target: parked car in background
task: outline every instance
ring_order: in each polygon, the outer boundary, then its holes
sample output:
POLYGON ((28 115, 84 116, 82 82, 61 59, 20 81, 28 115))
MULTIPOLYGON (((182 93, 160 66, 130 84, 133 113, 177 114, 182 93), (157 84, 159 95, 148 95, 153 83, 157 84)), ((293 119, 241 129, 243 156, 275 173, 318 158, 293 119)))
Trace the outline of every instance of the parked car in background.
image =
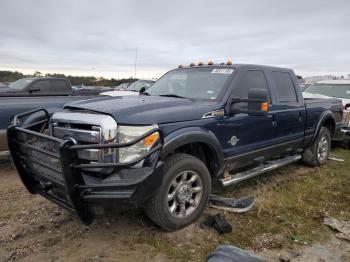
POLYGON ((4 96, 8 95, 11 96, 15 95, 18 96, 31 94, 39 96, 42 95, 72 95, 73 93, 71 85, 69 80, 61 78, 43 77, 34 77, 30 78, 23 78, 9 84, 7 87, 0 89, 0 96, 4 96))
POLYGON ((141 90, 142 87, 144 91, 148 89, 155 81, 151 80, 137 80, 128 86, 126 90, 120 91, 113 91, 105 92, 101 93, 101 95, 112 96, 132 96, 139 95, 139 93, 141 90))
POLYGON ((194 222, 201 215, 207 204, 213 184, 228 186, 301 159, 309 166, 319 166, 325 164, 329 156, 331 139, 341 127, 342 106, 340 99, 303 99, 297 78, 291 69, 253 65, 233 65, 227 62, 227 65, 203 65, 183 67, 168 72, 139 96, 114 97, 104 97, 68 104, 53 114, 44 110, 16 117, 14 125, 7 129, 11 155, 19 175, 29 192, 39 194, 75 213, 86 224, 92 223, 96 210, 143 207, 150 218, 163 229, 170 231, 178 230, 194 222))
POLYGON ((67 79, 57 78, 41 78, 24 78, 10 84, 8 87, 0 88, 0 152, 7 151, 8 147, 6 135, 6 131, 14 115, 38 108, 56 108, 60 107, 66 103, 78 100, 86 99, 89 97, 83 96, 73 96, 73 92, 70 83, 67 79))
POLYGON ((4 87, 8 87, 8 85, 12 82, 0 82, 0 88, 4 87))
POLYGON ((74 86, 73 87, 73 94, 76 95, 97 95, 103 92, 106 92, 114 90, 110 87, 98 86, 88 86, 80 85, 82 86, 76 85, 74 86))
POLYGON ((341 133, 343 135, 335 137, 335 141, 341 141, 350 147, 350 80, 325 80, 312 85, 305 90, 303 94, 304 98, 325 98, 325 99, 333 97, 339 98, 343 104, 343 127, 341 133))
POLYGON ((112 89, 114 90, 112 91, 126 90, 127 88, 131 83, 124 83, 120 84, 112 89))

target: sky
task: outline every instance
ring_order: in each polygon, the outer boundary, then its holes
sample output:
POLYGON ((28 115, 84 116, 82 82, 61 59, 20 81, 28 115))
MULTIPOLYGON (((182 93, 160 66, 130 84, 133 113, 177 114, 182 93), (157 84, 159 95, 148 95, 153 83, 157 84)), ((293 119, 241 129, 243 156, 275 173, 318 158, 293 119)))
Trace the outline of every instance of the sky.
POLYGON ((326 74, 346 75, 350 73, 350 0, 296 0, 292 1, 274 0, 215 0, 167 0, 149 0, 145 1, 127 0, 0 0, 0 70, 16 70, 26 73, 37 71, 48 73, 54 72, 77 75, 89 75, 119 78, 135 76, 135 60, 136 62, 136 78, 156 78, 181 64, 185 65, 195 62, 212 60, 218 63, 231 59, 235 63, 249 63, 288 67, 294 69, 296 73, 304 76, 326 74))

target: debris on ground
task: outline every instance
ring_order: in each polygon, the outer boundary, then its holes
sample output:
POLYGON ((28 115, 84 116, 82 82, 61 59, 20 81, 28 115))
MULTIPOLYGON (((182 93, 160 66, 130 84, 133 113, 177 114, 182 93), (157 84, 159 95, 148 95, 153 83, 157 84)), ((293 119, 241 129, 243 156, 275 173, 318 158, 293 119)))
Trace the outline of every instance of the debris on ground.
POLYGON ((256 200, 255 196, 251 196, 239 198, 240 199, 231 198, 227 198, 214 195, 210 195, 208 206, 213 208, 220 209, 226 211, 238 213, 241 213, 246 212, 251 209, 254 205, 256 200))
POLYGON ((337 219, 329 217, 325 217, 323 223, 326 225, 339 232, 340 233, 336 233, 336 237, 343 239, 349 240, 350 242, 350 221, 341 221, 337 219))
POLYGON ((206 261, 209 262, 242 262, 240 261, 249 262, 262 262, 266 261, 262 259, 247 251, 241 249, 235 246, 227 245, 222 245, 217 248, 207 257, 206 261))
POLYGON ((327 158, 329 159, 327 160, 330 160, 339 162, 343 162, 346 160, 337 157, 333 157, 331 156, 327 158))
POLYGON ((201 223, 201 227, 203 228, 208 227, 214 227, 219 234, 222 234, 227 233, 232 231, 232 225, 228 222, 227 221, 224 216, 219 213, 213 216, 209 216, 201 223))

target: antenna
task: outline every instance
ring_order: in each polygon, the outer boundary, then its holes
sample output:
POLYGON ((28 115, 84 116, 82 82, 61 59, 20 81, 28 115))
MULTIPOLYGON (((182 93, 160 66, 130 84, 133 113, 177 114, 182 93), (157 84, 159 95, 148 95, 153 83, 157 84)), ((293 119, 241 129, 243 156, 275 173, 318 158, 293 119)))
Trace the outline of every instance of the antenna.
POLYGON ((137 72, 137 60, 138 48, 136 47, 135 53, 135 57, 134 72, 134 77, 136 80, 137 72))

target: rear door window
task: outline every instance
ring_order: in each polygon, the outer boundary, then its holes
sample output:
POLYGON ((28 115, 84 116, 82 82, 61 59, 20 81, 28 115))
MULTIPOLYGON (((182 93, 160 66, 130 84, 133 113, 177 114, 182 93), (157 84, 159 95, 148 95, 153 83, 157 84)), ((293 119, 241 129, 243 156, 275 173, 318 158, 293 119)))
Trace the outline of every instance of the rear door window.
POLYGON ((31 89, 33 90, 33 93, 49 93, 51 88, 49 80, 38 80, 31 85, 31 89))
POLYGON ((272 78, 276 87, 277 99, 280 104, 287 103, 294 103, 298 102, 296 90, 291 77, 289 73, 285 72, 272 72, 272 78))

